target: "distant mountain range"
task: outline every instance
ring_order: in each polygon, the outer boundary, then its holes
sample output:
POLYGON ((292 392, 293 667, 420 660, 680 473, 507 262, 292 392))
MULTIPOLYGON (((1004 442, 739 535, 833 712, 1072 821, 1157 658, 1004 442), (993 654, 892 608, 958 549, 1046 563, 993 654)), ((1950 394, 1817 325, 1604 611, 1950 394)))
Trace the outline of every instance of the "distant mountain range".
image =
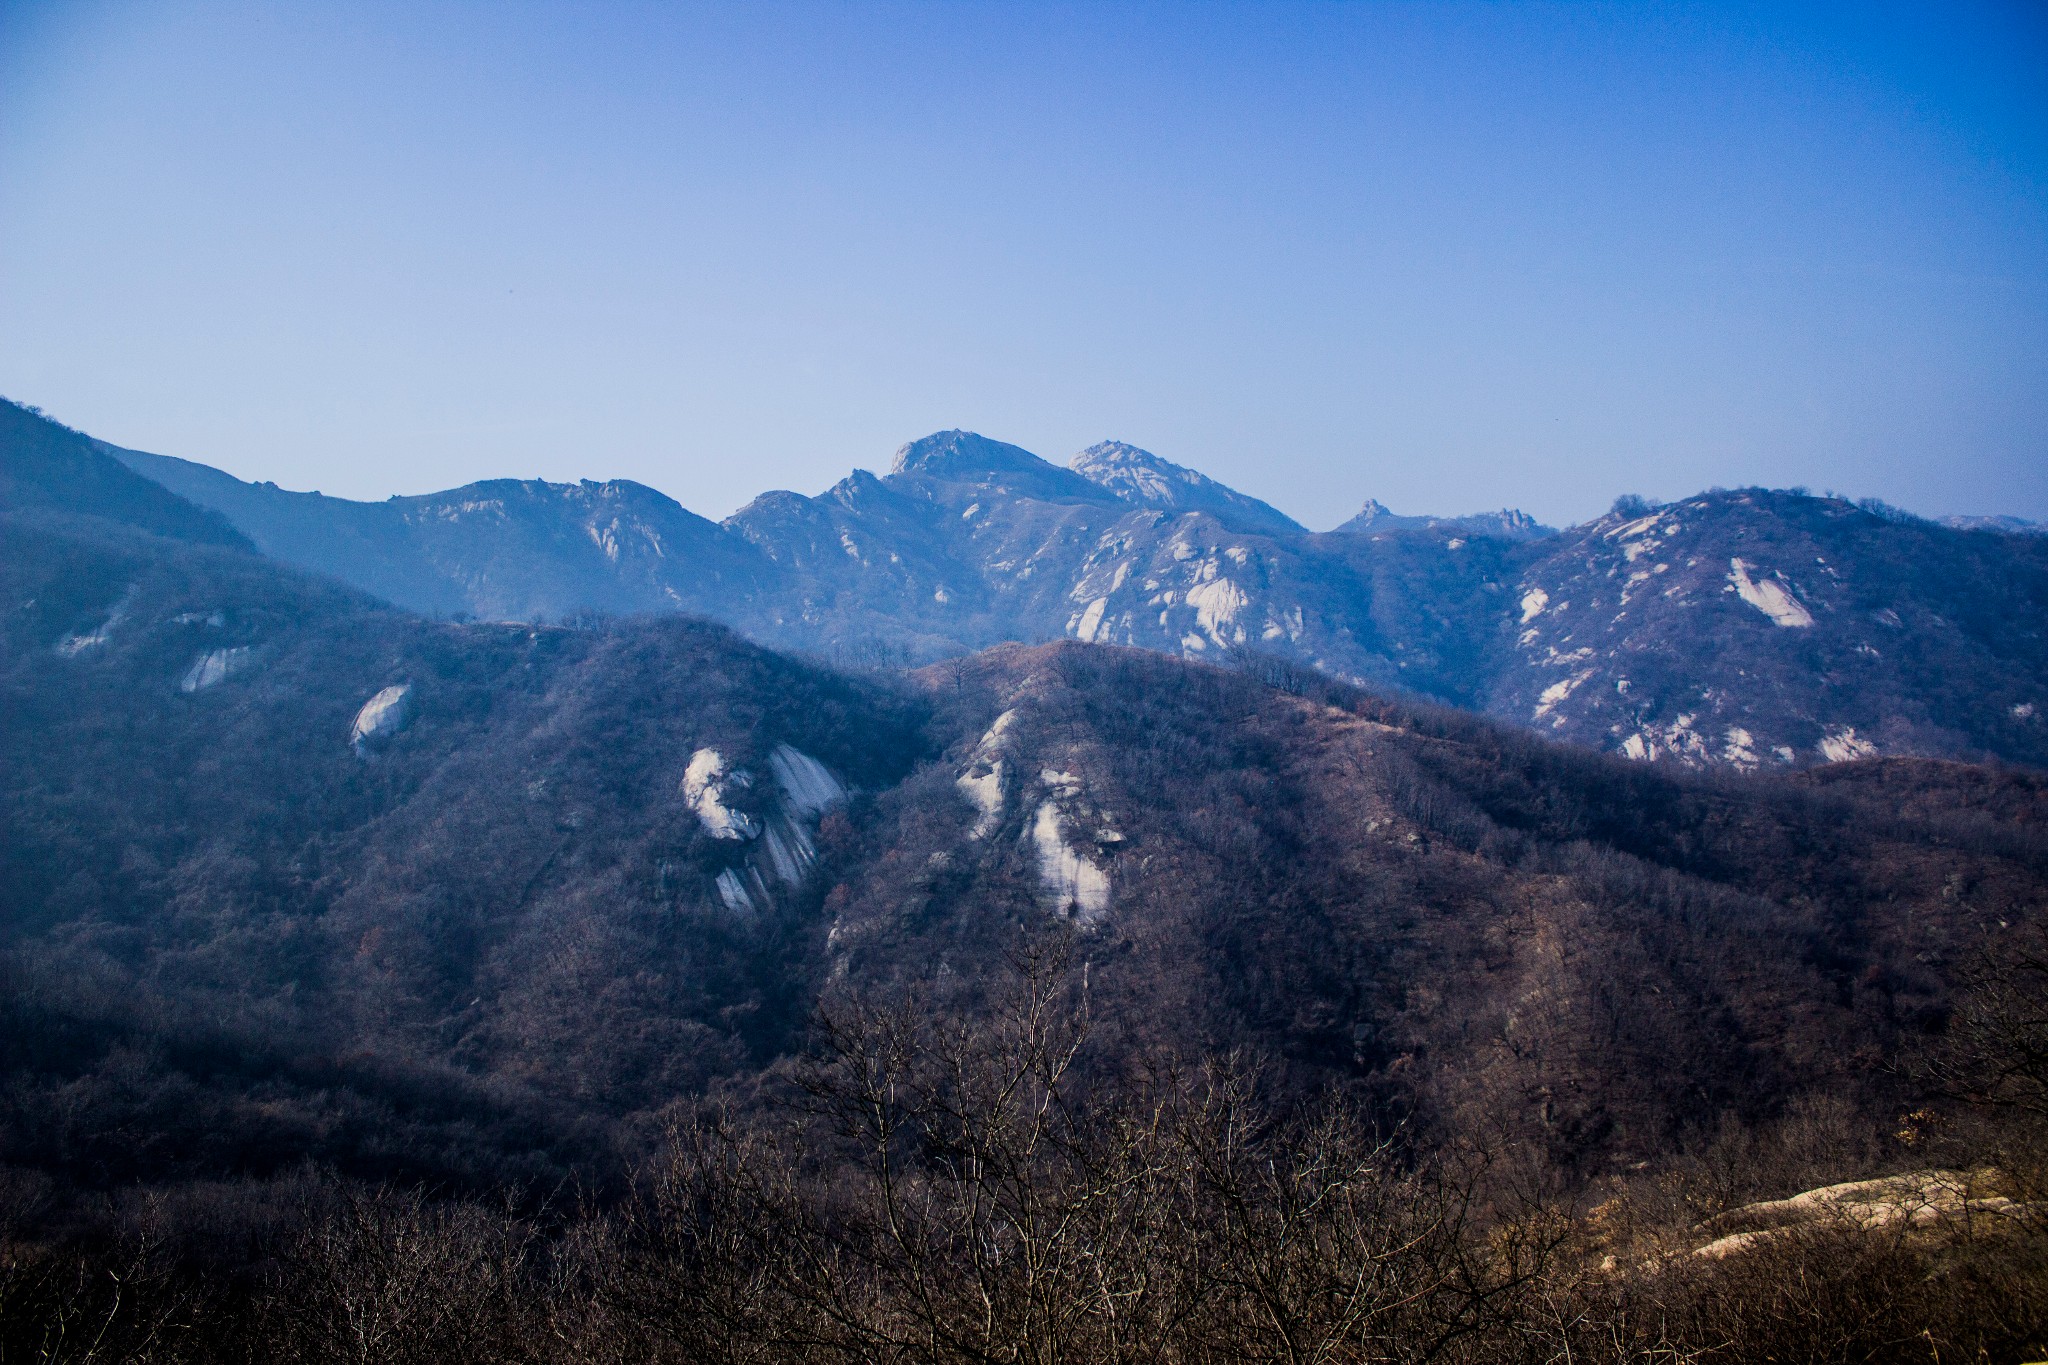
MULTIPOLYGON (((385 1303, 386 1339, 553 1293, 596 1320, 760 1322, 753 1246, 850 1226, 797 1254, 834 1276, 870 1264, 877 1222, 842 1222, 877 1152, 908 1208, 961 1205, 940 1181, 988 1168, 993 1233, 915 1233, 1012 1264, 1012 1210, 1102 1209, 1089 1247, 1181 1240, 1225 1270, 1240 1243, 1205 1240, 1236 1190, 1297 1276, 1340 1244, 1374 1264, 1356 1273, 1410 1299, 1403 1245, 1519 1274, 1524 1226, 1564 1243, 1531 1313, 1614 1301, 1613 1266, 1645 1285, 1645 1320, 1661 1325, 1674 1264, 1743 1277, 1701 1283, 1815 1284, 1835 1319, 1788 1347, 1728 1359, 1811 1359, 1865 1306, 1855 1278, 1930 1286, 1883 1339, 1918 1344, 1931 1305, 1973 1284, 2032 1286, 2039 1244, 2002 1196, 1959 1208, 1990 1231, 1867 1224, 1872 1260, 1840 1261, 1866 1225, 1813 1223, 1822 1261, 1739 1259, 1801 1190, 1902 1188, 1871 1177, 1984 1169, 2034 1139, 1977 1126, 1924 1068, 1948 1038, 1983 1036, 1985 982, 2039 983, 2048 772, 1866 754, 2036 734, 2041 539, 1946 528, 1760 490, 1608 515, 1531 541, 1458 528, 1291 532, 1249 499, 1114 448, 1065 469, 949 432, 816 499, 770 494, 724 527, 632 486, 505 483, 374 507, 221 483, 271 518, 200 508, 95 443, 16 408, 0 411, 0 1356, 47 1355, 80 1321, 127 1360, 812 1360, 808 1336, 697 1353, 657 1326, 606 1354, 560 1348, 585 1339, 517 1319, 520 1347, 478 1351, 469 1326, 396 1359, 342 1334, 385 1303), (565 624, 438 620, 263 555, 279 527, 344 562, 467 600, 611 598, 748 613, 757 630, 888 631, 904 648, 1011 629, 1069 636, 905 668, 839 668, 764 647, 680 609, 565 624), (262 1285, 280 1321, 338 1323, 332 1351, 251 1347, 235 1307, 262 1285), (1306 665, 1410 679, 1502 709, 1515 723, 1356 687, 1306 665), (1210 1188, 1218 1203, 1134 1220, 1129 1181, 1210 1188), (140 1304, 131 1351, 76 1305, 82 1289, 140 1304), (1349 1182, 1474 1191, 1448 1218, 1349 1182), (1119 1137, 1212 1114, 1188 1142, 1100 1156, 1119 1137), (734 1287, 714 1320, 679 1274, 734 1287), (1294 1211, 1342 1204, 1369 1243, 1294 1211), (1050 1142, 1008 1115, 1070 1111, 1050 1142)), ((1558 1359, 1515 1321, 1458 1361, 1558 1359)), ((969 1307, 987 1300, 974 1274, 944 1274, 969 1307)), ((1226 1345, 1189 1360, 1283 1360, 1226 1345)))
POLYGON ((1952 515, 1940 519, 1940 524, 1956 529, 1967 530, 1985 530, 2024 535, 2048 535, 2048 523, 2037 522, 2012 516, 1996 515, 1952 515))
MULTIPOLYGON (((772 491, 718 524, 635 482, 489 481, 435 494, 364 503, 243 482, 206 465, 90 443, 265 553, 430 616, 540 622, 598 613, 688 612, 725 623, 764 643, 845 659, 923 663, 1009 641, 1075 640, 1135 646, 1194 659, 1295 667, 1482 712, 1573 742, 1638 759, 1737 769, 1807 765, 1885 753, 2048 761, 2048 540, 2008 517, 1944 526, 1871 504, 1760 489, 1716 490, 1661 507, 1628 502, 1588 524, 1557 532, 1514 510, 1455 517, 1400 517, 1374 501, 1332 533, 1312 533, 1269 505, 1135 446, 1104 441, 1060 467, 1016 446, 953 430, 905 445, 884 477, 858 470, 816 497, 772 491)), ((8 449, 66 430, 9 408, 8 449)))
POLYGON ((1517 509, 1450 517, 1406 516, 1396 514, 1375 499, 1369 499, 1358 514, 1335 529, 1340 533, 1366 534, 1398 530, 1442 530, 1492 536, 1513 540, 1532 540, 1556 534, 1555 529, 1540 524, 1527 514, 1517 509))
MULTIPOLYGON (((1071 932, 1112 1055, 1258 1053, 1290 1092, 1350 1085, 1422 1134, 1513 1133, 1560 1178, 1600 1179, 1807 1094, 1831 1096, 1874 1133, 1910 1105, 1889 1072, 1845 1079, 1843 1057, 1892 1058, 1952 1009, 1948 970, 1963 946, 2041 902, 2041 776, 1897 758, 1725 781, 1591 753, 1443 707, 1379 698, 1268 654, 1245 670, 1078 641, 992 649, 913 672, 827 669, 675 613, 572 627, 430 620, 257 555, 80 436, 4 413, 13 483, 0 514, 0 1061, 0 1135, 8 1163, 94 1189, 285 1171, 310 1158, 356 1173, 479 1188, 617 1179, 693 1095, 760 1076, 800 1051, 812 1007, 833 990, 985 990, 1021 942, 1071 932)), ((910 446, 887 479, 858 476, 820 500, 773 494, 722 531, 630 486, 502 485, 305 522, 338 547, 379 546, 384 566, 446 565, 452 582, 506 584, 531 547, 596 551, 636 591, 716 566, 737 601, 788 574, 828 613, 892 610, 919 624, 1029 610, 1118 638, 1165 611, 1210 660, 1296 607, 1275 640, 1405 642, 1375 620, 1422 620, 1432 601, 1482 622, 1506 610, 1507 684, 1535 694, 1542 733, 1600 741, 1625 706, 1631 737, 1668 724, 1639 694, 1749 688, 1727 704, 1761 706, 1819 666, 1852 706, 1853 639, 1884 641, 1883 678, 1908 677, 1912 641, 1956 664, 1959 694, 1984 685, 1971 616, 1933 621, 1925 589, 1885 586, 1874 564, 1963 573, 2018 549, 2001 537, 1904 527, 1790 495, 1721 495, 1556 536, 1561 554, 1430 532, 1262 536, 1271 510, 1117 452, 1143 508, 1013 448, 954 434, 910 446), (1368 614, 1331 626, 1353 592, 1368 614)), ((247 497, 304 516, 324 503, 259 488, 247 497)))

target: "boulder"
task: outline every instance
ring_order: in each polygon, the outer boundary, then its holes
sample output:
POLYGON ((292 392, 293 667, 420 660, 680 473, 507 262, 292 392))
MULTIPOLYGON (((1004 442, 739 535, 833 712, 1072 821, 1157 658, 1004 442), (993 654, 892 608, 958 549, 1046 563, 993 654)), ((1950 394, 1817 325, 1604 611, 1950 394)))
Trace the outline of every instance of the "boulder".
POLYGON ((405 683, 385 687, 365 702, 356 715, 348 742, 359 756, 401 732, 412 720, 412 684, 405 683))

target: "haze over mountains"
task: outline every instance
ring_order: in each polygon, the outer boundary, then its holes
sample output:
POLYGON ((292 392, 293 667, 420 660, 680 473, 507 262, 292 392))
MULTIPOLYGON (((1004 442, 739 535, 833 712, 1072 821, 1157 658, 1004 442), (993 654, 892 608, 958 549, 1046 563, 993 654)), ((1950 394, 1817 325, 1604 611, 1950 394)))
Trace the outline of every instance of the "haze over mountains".
POLYGON ((221 516, 265 553, 430 615, 547 622, 590 612, 678 611, 710 617, 766 644, 846 657, 924 662, 1006 641, 1079 639, 1211 660, 1253 651, 1349 681, 1436 699, 1627 757, 1745 770, 1898 753, 2048 762, 2048 541, 2023 523, 1946 526, 1803 491, 1715 490, 1662 507, 1632 507, 1557 533, 1512 510, 1455 517, 1398 517, 1374 501, 1332 533, 1311 533, 1272 507, 1135 446, 1104 441, 1059 467, 1015 446, 953 430, 905 445, 884 477, 858 470, 817 497, 771 491, 717 524, 636 483, 489 481, 442 493, 365 504, 247 483, 190 461, 101 447, 160 485, 221 516))
MULTIPOLYGON (((1862 734, 1820 732, 1820 760, 1705 748, 1708 736, 1820 698, 1969 718, 2042 676, 1996 634, 2041 585, 2033 539, 1946 530, 1799 494, 1717 493, 1528 541, 1446 527, 1308 536, 1253 502, 1129 450, 1095 451, 1090 477, 960 433, 912 444, 887 479, 858 474, 819 499, 772 493, 720 528, 633 486, 505 484, 370 509, 256 488, 344 551, 449 583, 542 585, 553 562, 589 565, 580 588, 686 589, 827 642, 853 624, 933 652, 1029 618, 1071 638, 955 654, 917 670, 827 667, 677 610, 551 624, 434 619, 255 551, 262 544, 67 430, 10 408, 0 422, 0 1289, 0 1346, 46 1342, 90 1313, 120 1359, 154 1360, 161 1322, 178 1323, 176 1360, 359 1359, 366 1312, 412 1344, 376 1358, 637 1361, 868 1361, 931 1296, 896 1292, 884 1242, 900 1177, 920 1191, 909 1253, 944 1269, 990 1245, 993 1269, 940 1315, 994 1338, 1043 1281, 1010 1253, 1018 1205, 1050 1200, 1090 1286, 1122 1245, 1114 1311, 1075 1311, 1072 1340, 1124 1333, 1143 1284, 1179 1286, 1143 1330, 1188 1362, 1296 1359, 1232 1276, 1240 1255, 1290 1248, 1318 1332, 1360 1340, 1343 1285, 1368 1283, 1382 1359, 1637 1362, 1674 1332, 1727 1360, 1817 1357, 1752 1340, 1910 1340, 1938 1328, 1952 1355, 2024 1360, 2048 1319, 2038 1167, 1915 1069, 1984 999, 1986 962, 2031 989, 2048 863, 2048 786, 2036 770, 1868 754, 1862 734), (1401 681, 1433 649, 1433 679, 1511 651, 1534 693, 1514 724, 1358 687, 1307 665, 1334 641, 1401 681), (992 1203, 958 1157, 989 1096, 1073 1119, 1059 1143, 1029 1142, 992 1203), (1090 1143, 1153 1131, 1200 1163, 1133 1238, 1132 1173, 1090 1143), (1869 1219, 1786 1235, 1786 1195, 1867 1175, 1864 1204, 1921 1198, 1909 1238, 1869 1219), (1542 739, 1610 735, 1618 705, 1702 681, 1730 691, 1615 755, 1542 739), (1420 1220, 1360 1269, 1335 1233, 1295 1237, 1296 1190, 1384 1232, 1390 1187, 1420 1220), (868 1150, 814 1101, 834 1093, 943 1108, 868 1150), (1048 971, 1059 1012, 1018 1033, 1018 963, 1048 971), (1893 631, 1890 671, 1846 677, 1866 630, 1893 631), (1005 1074, 1072 1029, 1075 1048, 1016 1092, 1005 1074), (1819 1286, 1791 1317, 1760 1283, 1819 1286), (941 1239, 958 1189, 981 1221, 941 1239), (1507 610, 1503 646, 1462 625, 1507 610), (1264 1230, 1212 1259, 1233 1218, 1264 1230), (786 1253, 828 1275, 758 1271, 786 1253), (1072 1231, 1111 1193, 1100 1231, 1072 1231)), ((879 1358, 987 1362, 1023 1352, 917 1347, 879 1358)), ((1062 1359, 1130 1360, 1095 1344, 1062 1359)))
MULTIPOLYGON (((1131 1035, 1267 1052, 1305 1089, 1346 1077, 1450 1132, 1485 1112, 1523 1128, 1565 1166, 1604 1169, 1652 1156, 1678 1133, 1828 1082, 1830 1059, 1872 1039, 1894 1047, 1941 1007, 1940 962, 2039 887, 2039 778, 1903 761, 1716 784, 1539 742, 1485 719, 1377 698, 1317 674, 1206 667, 1262 605, 1214 613, 1195 661, 1081 641, 999 648, 906 674, 845 675, 676 614, 574 627, 427 620, 249 553, 202 516, 177 524, 91 442, 52 438, 51 457, 17 481, 46 495, 8 505, 1 805, 15 1102, 0 1112, 8 1149, 90 1182, 102 1167, 185 1177, 315 1153, 360 1170, 407 1168, 465 1180, 560 1173, 629 1147, 662 1105, 784 1055, 829 983, 988 978, 1016 936, 1062 924, 1090 941, 1100 1009, 1131 1035), (112 1133, 186 1131, 198 1114, 218 1137, 115 1152, 112 1133), (129 1092, 123 1060, 139 1048, 181 1099, 129 1092), (1904 800, 1947 819, 1873 818, 1904 800)), ((1230 525, 1271 512, 1147 462, 1136 497, 1200 501, 1216 514, 1106 503, 1091 480, 990 442, 952 434, 908 447, 888 481, 858 475, 819 500, 774 493, 734 521, 773 565, 869 565, 900 605, 961 563, 906 532, 956 523, 999 564, 1028 550, 1091 583, 1169 574, 1195 590, 1329 557, 1230 525)), ((1638 573, 1687 536, 1685 504, 1589 533, 1638 573)), ((1502 564, 1512 545, 1401 538, 1392 547, 1456 568, 1468 548, 1502 564)), ((1046 571, 1001 590, 1071 613, 1073 579, 1046 571)), ((414 525, 497 523, 451 500, 414 525)), ((1580 588, 1554 576, 1541 624, 1580 588)), ((985 612, 998 589, 959 582, 985 612)), ((1656 584, 1712 582, 1676 567, 1656 584)))

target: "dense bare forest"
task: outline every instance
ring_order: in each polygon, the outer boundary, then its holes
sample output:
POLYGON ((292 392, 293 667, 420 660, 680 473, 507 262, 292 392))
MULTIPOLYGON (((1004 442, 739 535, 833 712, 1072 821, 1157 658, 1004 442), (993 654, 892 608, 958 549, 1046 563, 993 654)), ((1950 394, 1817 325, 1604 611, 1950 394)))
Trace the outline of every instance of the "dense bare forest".
POLYGON ((999 648, 908 673, 782 656, 681 617, 539 626, 426 621, 257 559, 221 529, 108 467, 51 460, 5 508, 0 676, 0 1357, 7 1360, 1346 1361, 2023 1361, 2048 1351, 2048 941, 2048 785, 2034 770, 1888 758, 1770 776, 1701 775, 1556 745, 1470 715, 1362 691, 1255 652, 1213 666, 1091 644, 999 648))
POLYGON ((0 1311, 9 1358, 56 1360, 1296 1361, 1817 1360, 2020 1359, 2036 1351, 2048 1302, 2048 1252, 2039 1221, 2044 1071, 2038 1008, 2048 954, 1988 969, 1966 998, 1964 1042, 1938 1054, 1952 1096, 2011 1106, 2018 1123, 1921 1108, 1881 1152, 1850 1110, 1817 1103, 1576 1191, 1512 1141, 1486 1132, 1428 1144, 1334 1094, 1283 1102, 1244 1057, 1105 1056, 1066 944, 1025 952, 970 1015, 922 1000, 838 1001, 821 1013, 813 1047, 750 1090, 680 1106, 629 1190, 609 1200, 572 1187, 457 1198, 422 1184, 343 1181, 312 1166, 275 1178, 121 1190, 52 1221, 48 1186, 10 1172, 0 1311), (1894 1175, 1774 1204, 1754 1199, 1834 1174, 1853 1161, 1894 1175))

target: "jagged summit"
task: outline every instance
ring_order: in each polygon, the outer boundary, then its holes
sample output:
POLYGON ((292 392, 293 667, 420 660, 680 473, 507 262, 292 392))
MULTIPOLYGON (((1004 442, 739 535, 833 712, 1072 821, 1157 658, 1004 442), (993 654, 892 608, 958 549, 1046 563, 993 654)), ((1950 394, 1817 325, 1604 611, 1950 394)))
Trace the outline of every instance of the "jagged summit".
POLYGON ((1335 528, 1335 533, 1358 534, 1413 530, 1447 529, 1517 541, 1537 539, 1555 534, 1554 529, 1544 525, 1519 509, 1507 508, 1496 511, 1445 517, 1397 514, 1376 499, 1369 497, 1357 515, 1335 528))
POLYGON ((956 429, 937 432, 902 446, 894 458, 891 474, 919 474, 948 479, 960 479, 1007 472, 1038 473, 1054 466, 1020 447, 990 439, 974 432, 956 429))
POLYGON ((1199 472, 1164 459, 1144 449, 1119 441, 1105 440, 1089 447, 1071 458, 1069 467, 1090 481, 1123 495, 1156 505, 1173 505, 1185 498, 1189 490, 1222 487, 1199 472))
POLYGON ((1148 451, 1121 441, 1107 440, 1089 447, 1073 457, 1068 467, 1082 477, 1125 500, 1176 511, 1205 511, 1235 529, 1266 534, 1301 534, 1304 528, 1265 502, 1244 495, 1195 470, 1164 459, 1148 451))
POLYGON ((1163 500, 1172 497, 1174 484, 1199 485, 1210 481, 1198 472, 1166 460, 1146 450, 1122 441, 1105 439, 1076 454, 1069 462, 1069 467, 1103 486, 1128 488, 1151 500, 1163 500))
POLYGON ((958 485, 1003 495, 1036 498, 1057 503, 1106 502, 1105 492, 1077 475, 1018 446, 992 440, 972 431, 956 430, 939 431, 900 448, 891 468, 891 481, 904 483, 915 497, 948 496, 940 492, 941 485, 958 485))
POLYGON ((1416 518, 1400 518, 1388 507, 1374 498, 1368 498, 1356 516, 1337 529, 1342 530, 1363 530, 1396 521, 1424 520, 1416 518))

